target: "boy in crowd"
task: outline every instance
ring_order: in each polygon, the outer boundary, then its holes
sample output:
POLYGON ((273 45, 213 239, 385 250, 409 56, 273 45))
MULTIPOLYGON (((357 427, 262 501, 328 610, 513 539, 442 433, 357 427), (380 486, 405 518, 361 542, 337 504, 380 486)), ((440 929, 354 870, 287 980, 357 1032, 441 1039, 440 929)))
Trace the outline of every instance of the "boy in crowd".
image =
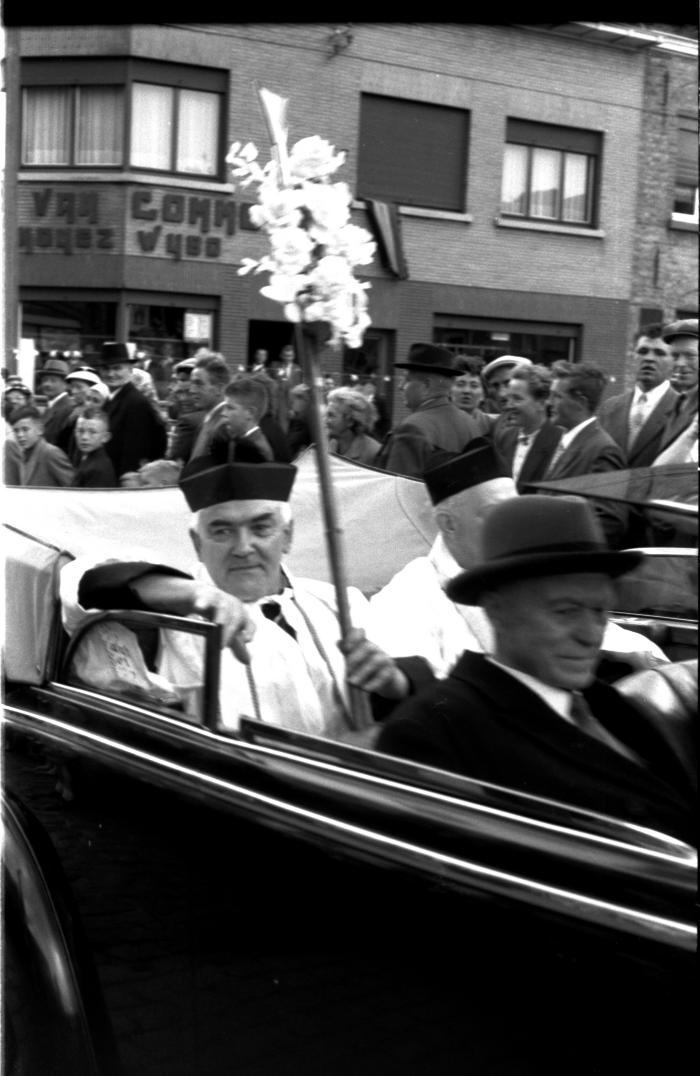
POLYGON ((62 450, 44 439, 44 425, 40 411, 34 406, 28 405, 16 409, 11 415, 9 420, 19 452, 12 468, 17 471, 6 478, 9 484, 38 487, 65 487, 71 485, 74 477, 74 469, 68 457, 62 450))
POLYGON ((111 460, 104 447, 110 438, 109 419, 106 413, 99 408, 89 407, 76 419, 75 435, 77 467, 72 486, 84 488, 112 488, 118 486, 116 474, 111 460))

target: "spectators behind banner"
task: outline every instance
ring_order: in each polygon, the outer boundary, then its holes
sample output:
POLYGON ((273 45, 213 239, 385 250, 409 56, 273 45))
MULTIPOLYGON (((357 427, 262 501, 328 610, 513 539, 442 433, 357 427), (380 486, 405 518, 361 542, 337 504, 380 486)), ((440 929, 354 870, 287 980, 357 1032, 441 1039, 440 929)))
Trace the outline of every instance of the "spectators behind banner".
POLYGON ((373 404, 359 389, 342 387, 331 390, 328 395, 324 419, 329 438, 329 447, 331 451, 354 462, 373 465, 381 446, 370 434, 377 421, 377 414, 373 404))
POLYGON ((105 447, 110 438, 109 418, 102 408, 91 408, 86 406, 81 411, 76 421, 74 433, 75 443, 75 456, 73 462, 77 465, 72 485, 81 488, 112 488, 118 485, 113 465, 105 447))
POLYGON ((455 368, 460 371, 453 381, 450 396, 453 403, 459 408, 469 414, 476 424, 477 431, 480 436, 489 436, 496 417, 487 413, 485 409, 485 390, 481 375, 481 371, 484 365, 483 360, 475 356, 456 355, 454 359, 455 368))
POLYGON ((11 449, 5 456, 5 480, 7 484, 40 487, 63 487, 71 485, 74 477, 74 469, 66 454, 56 446, 45 440, 43 416, 37 407, 28 405, 13 410, 10 420, 14 441, 19 451, 15 453, 11 449))
POLYGON ((309 418, 310 390, 306 384, 299 384, 290 391, 289 425, 287 433, 287 443, 290 461, 295 459, 302 450, 310 445, 313 440, 309 418))

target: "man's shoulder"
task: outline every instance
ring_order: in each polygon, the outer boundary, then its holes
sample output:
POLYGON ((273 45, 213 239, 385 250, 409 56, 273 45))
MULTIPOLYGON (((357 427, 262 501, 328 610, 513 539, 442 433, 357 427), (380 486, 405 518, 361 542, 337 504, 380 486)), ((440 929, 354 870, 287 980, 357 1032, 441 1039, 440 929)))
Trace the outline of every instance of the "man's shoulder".
POLYGON ((607 398, 601 405, 598 414, 598 418, 603 417, 611 412, 619 409, 630 403, 634 395, 634 389, 630 389, 620 393, 616 394, 607 398))

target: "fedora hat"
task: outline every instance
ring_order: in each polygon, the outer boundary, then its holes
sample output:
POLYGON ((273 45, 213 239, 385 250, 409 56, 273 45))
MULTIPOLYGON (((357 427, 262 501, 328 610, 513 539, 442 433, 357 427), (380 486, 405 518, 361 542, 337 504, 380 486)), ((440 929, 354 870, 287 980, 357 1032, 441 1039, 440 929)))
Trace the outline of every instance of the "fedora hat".
POLYGON ((57 375, 66 378, 70 370, 68 363, 62 359, 50 358, 46 360, 43 366, 37 373, 37 377, 39 380, 45 375, 57 375))
POLYGON ((669 342, 680 336, 691 336, 698 337, 698 318, 687 318, 672 323, 664 328, 662 335, 665 342, 669 342))
POLYGON ((506 583, 523 579, 573 573, 602 573, 614 578, 632 569, 643 560, 644 554, 637 551, 612 551, 608 548, 600 525, 591 504, 581 497, 535 494, 508 499, 495 506, 485 519, 481 540, 483 558, 481 563, 453 578, 444 589, 453 601, 464 604, 477 604, 483 593, 506 583))
POLYGON ((504 366, 531 366, 532 362, 529 358, 512 355, 504 355, 492 360, 483 367, 481 371, 481 375, 482 379, 488 381, 489 377, 498 369, 504 366))
POLYGON ((395 362, 394 367, 412 369, 449 377, 457 377, 463 372, 455 367, 452 353, 447 349, 436 345, 425 343, 411 344, 406 362, 395 362))
POLYGON ((130 352, 127 344, 118 342, 106 342, 102 344, 101 355, 101 365, 118 364, 126 362, 131 363, 135 361, 136 356, 130 352))

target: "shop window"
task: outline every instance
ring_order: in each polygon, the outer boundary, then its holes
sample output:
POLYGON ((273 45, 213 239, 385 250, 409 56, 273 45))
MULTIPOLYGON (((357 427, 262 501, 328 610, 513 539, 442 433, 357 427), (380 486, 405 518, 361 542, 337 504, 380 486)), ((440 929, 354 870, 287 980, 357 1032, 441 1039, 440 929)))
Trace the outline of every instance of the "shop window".
POLYGON ((697 227, 699 218, 698 187, 698 124, 697 117, 679 116, 678 121, 678 135, 675 170, 675 180, 672 219, 675 223, 693 225, 697 227))
POLYGON ((469 116, 467 110, 363 93, 361 102, 357 197, 389 201, 398 204, 458 212, 465 212, 469 116))
POLYGON ((132 167, 179 174, 216 177, 220 171, 223 104, 227 81, 227 72, 135 60, 80 61, 67 59, 58 64, 54 61, 24 61, 22 65, 22 115, 21 160, 24 167, 132 167))
POLYGON ((580 331, 577 326, 563 324, 507 321, 438 315, 433 335, 435 342, 457 354, 478 357, 486 363, 502 355, 509 354, 518 355, 548 366, 557 360, 576 361, 580 331))
POLYGON ((508 216, 572 225, 593 226, 595 215, 595 196, 602 137, 597 132, 548 125, 508 118, 502 182, 501 213, 508 216))

